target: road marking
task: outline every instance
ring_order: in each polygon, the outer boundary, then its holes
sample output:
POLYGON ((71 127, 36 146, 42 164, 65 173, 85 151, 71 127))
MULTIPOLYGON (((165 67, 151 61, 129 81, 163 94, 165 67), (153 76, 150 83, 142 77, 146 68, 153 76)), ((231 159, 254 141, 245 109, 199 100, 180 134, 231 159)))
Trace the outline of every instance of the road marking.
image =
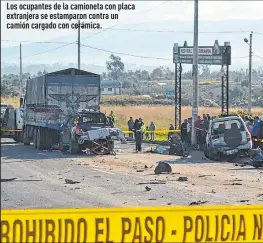
POLYGON ((93 168, 92 169, 103 173, 110 174, 114 175, 115 173, 110 172, 97 169, 93 168))

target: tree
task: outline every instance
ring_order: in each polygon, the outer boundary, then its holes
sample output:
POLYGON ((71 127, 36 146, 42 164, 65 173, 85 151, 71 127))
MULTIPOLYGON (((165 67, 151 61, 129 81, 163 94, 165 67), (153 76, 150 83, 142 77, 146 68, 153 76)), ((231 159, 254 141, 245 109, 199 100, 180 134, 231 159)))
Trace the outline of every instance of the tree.
POLYGON ((124 64, 121 60, 121 58, 112 54, 111 54, 109 58, 111 60, 106 62, 107 69, 109 72, 109 76, 113 79, 118 80, 122 77, 124 70, 124 64))

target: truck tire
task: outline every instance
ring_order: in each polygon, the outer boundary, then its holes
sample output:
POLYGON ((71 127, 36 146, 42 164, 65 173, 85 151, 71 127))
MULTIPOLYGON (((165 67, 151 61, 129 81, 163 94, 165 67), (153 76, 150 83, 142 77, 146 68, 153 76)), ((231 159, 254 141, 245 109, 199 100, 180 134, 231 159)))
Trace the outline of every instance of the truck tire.
POLYGON ((78 143, 71 138, 70 139, 69 150, 70 154, 77 154, 79 149, 78 144, 78 143))
POLYGON ((22 134, 23 138, 23 144, 27 146, 30 145, 30 142, 26 135, 26 132, 24 128, 23 135, 22 134))
POLYGON ((48 130, 49 129, 44 129, 43 135, 44 145, 43 143, 44 149, 49 150, 51 150, 52 146, 52 131, 48 130))
POLYGON ((39 128, 37 131, 37 148, 41 150, 45 149, 45 137, 43 133, 43 129, 39 128))
POLYGON ((37 148, 37 141, 38 129, 34 129, 33 134, 33 143, 35 148, 37 148))

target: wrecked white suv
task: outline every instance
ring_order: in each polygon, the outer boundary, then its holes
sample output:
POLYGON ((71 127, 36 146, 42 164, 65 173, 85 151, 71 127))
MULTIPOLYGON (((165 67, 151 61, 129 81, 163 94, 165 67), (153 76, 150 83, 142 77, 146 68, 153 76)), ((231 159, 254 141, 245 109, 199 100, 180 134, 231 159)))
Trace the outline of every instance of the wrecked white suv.
POLYGON ((251 136, 247 128, 245 123, 241 117, 237 116, 229 116, 225 117, 217 118, 211 120, 209 126, 207 133, 206 140, 206 144, 204 149, 204 153, 207 158, 218 161, 224 156, 228 157, 233 158, 242 154, 248 154, 248 151, 252 149, 252 143, 251 136))

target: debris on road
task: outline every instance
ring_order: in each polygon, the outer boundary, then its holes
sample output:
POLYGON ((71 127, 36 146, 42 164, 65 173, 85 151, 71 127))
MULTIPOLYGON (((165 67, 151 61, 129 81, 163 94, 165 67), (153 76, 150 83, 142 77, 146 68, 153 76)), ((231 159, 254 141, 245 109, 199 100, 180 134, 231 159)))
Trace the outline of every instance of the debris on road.
POLYGON ((171 173, 172 171, 172 170, 171 166, 167 163, 160 161, 156 167, 154 171, 155 174, 167 173, 171 173))
POLYGON ((1 179, 1 182, 8 182, 16 180, 18 178, 10 178, 6 179, 1 179))
POLYGON ((65 183, 68 184, 76 184, 81 182, 78 181, 74 181, 70 179, 65 179, 65 183))
POLYGON ((171 205, 171 203, 167 203, 167 205, 171 205))
POLYGON ((149 198, 151 199, 147 199, 150 200, 157 200, 154 198, 149 198))
POLYGON ((241 201, 237 201, 240 202, 249 202, 251 200, 239 200, 241 201))
POLYGON ((180 177, 176 180, 179 181, 188 181, 188 177, 180 177))
POLYGON ((150 191, 151 189, 151 188, 147 186, 145 187, 146 191, 150 191))
POLYGON ((136 170, 136 172, 144 172, 144 170, 143 169, 140 169, 136 170))
POLYGON ((196 202, 192 202, 188 205, 199 205, 207 203, 207 201, 200 201, 200 200, 196 202))
POLYGON ((214 189, 212 189, 211 193, 214 193, 215 195, 216 191, 215 193, 214 189))
POLYGON ((140 185, 151 184, 159 185, 157 184, 166 184, 166 182, 160 181, 158 182, 141 182, 136 185, 140 185))
POLYGON ((212 174, 214 175, 199 175, 198 177, 202 178, 201 177, 216 176, 217 175, 212 174))
POLYGON ((149 167, 146 165, 143 167, 146 169, 149 167))

